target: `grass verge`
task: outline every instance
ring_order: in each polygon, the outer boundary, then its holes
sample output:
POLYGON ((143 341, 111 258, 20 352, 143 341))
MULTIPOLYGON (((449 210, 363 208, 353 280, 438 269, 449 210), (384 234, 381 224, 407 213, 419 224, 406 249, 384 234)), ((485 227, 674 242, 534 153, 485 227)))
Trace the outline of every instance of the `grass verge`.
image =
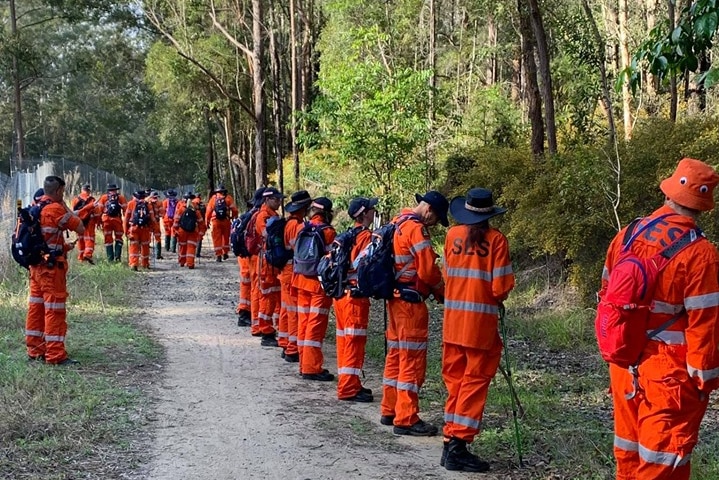
POLYGON ((0 287, 0 409, 0 478, 18 479, 113 478, 146 462, 146 452, 139 431, 146 418, 148 403, 146 391, 156 373, 162 351, 137 320, 137 310, 129 293, 142 288, 140 278, 121 265, 100 262, 95 266, 73 263, 68 273, 68 331, 66 347, 70 356, 81 362, 77 367, 56 367, 27 361, 23 337, 27 297, 27 273, 19 268, 16 275, 6 275, 0 287))

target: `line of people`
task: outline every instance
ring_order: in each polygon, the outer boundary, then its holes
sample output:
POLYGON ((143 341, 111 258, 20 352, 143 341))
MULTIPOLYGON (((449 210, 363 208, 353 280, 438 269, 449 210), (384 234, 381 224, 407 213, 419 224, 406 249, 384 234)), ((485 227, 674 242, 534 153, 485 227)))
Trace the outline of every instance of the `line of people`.
MULTIPOLYGON (((486 471, 490 465, 469 452, 467 445, 479 434, 488 388, 498 368, 503 345, 497 327, 500 306, 515 284, 507 240, 501 232, 489 226, 488 219, 506 212, 495 205, 490 191, 478 187, 450 202, 436 190, 416 195, 417 205, 403 210, 391 220, 396 226, 393 244, 396 296, 386 302, 390 320, 385 333, 387 344, 380 409, 380 424, 392 427, 396 435, 434 436, 439 430, 419 417, 419 392, 425 380, 429 315, 425 301, 431 297, 444 304, 443 375, 449 394, 445 410, 444 445, 440 463, 449 470, 486 471), (448 210, 459 224, 449 229, 445 246, 443 268, 438 265, 438 255, 434 252, 428 228, 439 223, 448 227, 448 210)), ((317 276, 302 273, 300 253, 303 233, 310 230, 321 239, 327 253, 337 234, 332 224, 334 213, 332 201, 326 197, 313 198, 304 190, 293 193, 284 208, 288 215, 285 221, 283 239, 286 250, 295 250, 295 257, 279 268, 266 260, 272 223, 281 220, 280 207, 285 196, 272 186, 255 191, 244 237, 248 255, 238 257, 240 284, 237 310, 239 326, 250 327, 250 334, 261 338, 261 346, 282 347, 281 356, 285 361, 298 364, 301 378, 312 381, 332 381, 336 377, 324 367, 323 344, 328 326, 330 308, 334 307, 336 323, 337 372, 337 398, 343 401, 374 402, 374 394, 361 382, 370 313, 370 299, 354 297, 352 286, 356 279, 356 265, 349 268, 347 289, 343 297, 334 299, 326 295, 317 276)), ((352 266, 371 241, 378 199, 359 197, 351 200, 347 212, 353 222, 354 243, 349 257, 352 266)))

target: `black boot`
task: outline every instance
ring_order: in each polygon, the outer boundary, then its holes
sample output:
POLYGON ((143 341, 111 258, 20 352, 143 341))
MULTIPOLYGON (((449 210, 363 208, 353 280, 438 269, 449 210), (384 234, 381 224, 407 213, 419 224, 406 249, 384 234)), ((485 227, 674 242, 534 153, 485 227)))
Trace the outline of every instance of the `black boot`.
POLYGON ((176 253, 177 239, 176 237, 172 237, 170 246, 171 250, 172 253, 176 253))
POLYGON ((440 466, 445 466, 448 449, 449 442, 445 440, 443 443, 443 448, 440 461, 440 466))
POLYGON ((122 252, 123 244, 122 242, 118 242, 116 241, 114 246, 114 250, 115 262, 121 262, 122 256, 122 252))
POLYGON ((241 327, 247 327, 251 326, 251 323, 250 312, 246 310, 241 310, 238 314, 238 321, 237 325, 241 327))
POLYGON ((163 259, 161 252, 162 252, 162 246, 159 242, 155 244, 155 251, 156 259, 161 260, 159 259, 163 259))
POLYGON ((113 262, 115 257, 114 256, 114 250, 112 245, 108 246, 106 246, 106 254, 109 262, 113 262))
POLYGON ((196 252, 195 257, 197 258, 201 258, 202 244, 202 239, 200 239, 197 244, 196 252))
POLYGON ((169 235, 165 235, 164 238, 164 245, 165 251, 170 251, 170 244, 171 236, 169 235))
POLYGON ((271 333, 273 334, 262 334, 261 345, 262 346, 277 347, 279 346, 276 337, 276 333, 271 333))
POLYGON ((468 451, 466 442, 452 437, 446 445, 447 453, 444 466, 447 470, 454 471, 483 472, 487 472, 490 468, 489 463, 482 460, 478 457, 468 451))

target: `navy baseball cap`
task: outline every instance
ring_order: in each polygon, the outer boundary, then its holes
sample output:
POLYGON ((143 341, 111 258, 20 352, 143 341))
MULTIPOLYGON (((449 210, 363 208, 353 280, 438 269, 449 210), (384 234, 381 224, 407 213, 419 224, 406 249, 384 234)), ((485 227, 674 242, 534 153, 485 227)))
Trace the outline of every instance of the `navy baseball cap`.
POLYGON ((419 203, 423 201, 429 204, 439 219, 441 224, 446 227, 449 225, 448 216, 449 203, 445 196, 437 191, 429 191, 424 194, 426 195, 415 194, 416 201, 419 203))
POLYGON ((372 198, 358 197, 351 200, 349 204, 348 211, 349 216, 353 219, 360 215, 366 211, 376 207, 378 203, 378 198, 372 198))

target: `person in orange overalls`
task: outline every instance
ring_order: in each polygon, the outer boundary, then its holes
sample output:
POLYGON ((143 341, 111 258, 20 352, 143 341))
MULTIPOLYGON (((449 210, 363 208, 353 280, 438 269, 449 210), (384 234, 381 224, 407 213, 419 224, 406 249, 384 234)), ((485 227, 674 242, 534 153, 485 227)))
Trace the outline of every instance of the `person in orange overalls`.
MULTIPOLYGON (((262 346, 278 347, 279 343, 277 339, 275 324, 278 320, 280 312, 281 290, 280 282, 278 277, 281 271, 268 263, 265 259, 265 244, 264 239, 261 244, 261 249, 257 259, 257 268, 259 284, 260 298, 258 315, 262 346)), ((258 213, 254 226, 257 235, 265 239, 267 235, 266 230, 267 223, 271 218, 280 216, 277 212, 281 205, 282 199, 286 197, 274 187, 267 187, 262 194, 265 200, 258 213)))
MULTIPOLYGON (((613 364, 609 364, 610 386, 614 408, 614 454, 617 462, 616 479, 621 480, 685 480, 690 478, 690 457, 698 439, 699 426, 707 408, 710 393, 719 387, 719 355, 717 335, 719 328, 719 253, 710 241, 700 237, 674 256, 658 276, 647 326, 647 333, 667 326, 647 341, 637 366, 630 371, 613 364)), ((697 229, 696 221, 700 213, 714 209, 713 191, 719 182, 719 176, 713 168, 698 160, 683 158, 672 175, 661 182, 660 187, 665 196, 664 205, 642 220, 636 229, 658 217, 668 215, 651 228, 645 229, 632 244, 632 252, 643 258, 653 256, 685 232, 697 229)), ((608 249, 599 296, 603 296, 620 253, 626 226, 613 239, 608 249)))
POLYGON ((192 202, 197 198, 191 191, 182 196, 185 201, 178 204, 174 217, 173 230, 177 236, 178 254, 178 262, 181 267, 187 266, 190 270, 195 268, 195 255, 198 242, 205 230, 204 219, 199 210, 196 203, 192 202), (187 230, 182 227, 182 217, 187 209, 193 210, 196 218, 193 230, 187 230))
POLYGON ((176 251, 176 238, 172 228, 178 203, 177 195, 177 191, 173 189, 169 189, 165 193, 166 198, 163 201, 162 206, 164 214, 163 217, 162 222, 164 230, 164 243, 165 251, 175 253, 176 251))
MULTIPOLYGON (((293 263, 290 259, 280 273, 281 297, 281 303, 278 330, 278 335, 280 339, 284 338, 283 355, 284 360, 291 363, 299 363, 299 354, 297 342, 298 321, 297 302, 297 292, 292 287, 293 263)), ((310 194, 305 190, 299 190, 291 195, 291 201, 285 205, 285 210, 289 215, 285 228, 284 241, 287 248, 293 250, 297 236, 304 224, 304 220, 312 200, 310 194)))
POLYGON ((116 184, 109 184, 106 193, 96 202, 96 206, 101 213, 101 217, 106 253, 109 261, 120 262, 122 257, 123 235, 123 216, 127 206, 127 201, 123 195, 119 193, 119 189, 116 184), (113 246, 113 234, 114 236, 114 249, 113 246))
MULTIPOLYGON (((252 277, 250 271, 250 257, 237 257, 239 273, 239 297, 236 312, 238 315, 238 326, 243 327, 247 327, 251 326, 259 308, 258 301, 260 297, 253 297, 252 277)), ((259 209, 262 202, 262 193, 265 191, 263 186, 255 192, 252 200, 247 201, 247 205, 248 211, 243 214, 253 216, 259 209)))
POLYGON ((211 226, 211 232, 215 256, 217 262, 228 259, 230 248, 230 228, 232 219, 238 216, 238 210, 231 195, 229 195, 227 190, 222 183, 213 192, 213 194, 208 202, 205 219, 206 225, 211 226))
POLYGON ((129 242, 129 265, 133 271, 138 271, 138 266, 148 269, 150 268, 150 242, 156 220, 152 206, 146 200, 146 192, 143 190, 139 190, 133 193, 133 198, 128 204, 124 219, 124 230, 129 242))
MULTIPOLYGON (((332 304, 332 299, 325 294, 317 277, 311 277, 293 272, 292 281, 292 287, 297 290, 298 306, 298 345, 300 364, 300 372, 303 380, 332 381, 335 376, 323 367, 323 355, 321 350, 328 324, 329 310, 332 304)), ((327 252, 337 234, 331 224, 333 218, 332 201, 325 197, 319 197, 313 200, 309 213, 310 223, 322 228, 322 233, 327 252)))
POLYGON ((431 436, 437 434, 437 427, 419 419, 419 404, 418 393, 425 380, 428 333, 428 310, 424 301, 431 293, 440 302, 443 296, 444 285, 440 269, 435 262, 437 256, 432 248, 430 236, 427 227, 440 223, 444 226, 448 225, 447 215, 448 200, 437 191, 429 191, 423 196, 416 194, 418 205, 413 209, 406 208, 391 221, 397 225, 393 245, 398 286, 397 296, 387 301, 389 323, 386 333, 388 352, 385 362, 380 422, 385 425, 394 425, 393 432, 398 435, 431 436))
POLYGON ((40 223, 45 241, 51 252, 49 256, 39 264, 30 266, 29 296, 25 330, 26 347, 29 360, 40 361, 55 365, 70 365, 78 363, 66 355, 65 340, 67 331, 66 312, 66 302, 68 295, 66 283, 69 264, 65 254, 75 246, 71 243, 66 245, 63 236, 64 231, 73 231, 82 236, 85 230, 82 220, 65 205, 63 200, 65 181, 58 176, 49 176, 44 179, 44 194, 37 203, 43 205, 40 217, 40 223))
POLYGON ((259 213, 266 200, 265 193, 267 187, 262 187, 255 192, 254 211, 245 231, 245 244, 250 254, 248 261, 249 267, 250 286, 251 320, 250 335, 257 337, 262 337, 261 325, 259 314, 261 306, 262 296, 260 285, 260 273, 258 269, 259 261, 259 257, 262 241, 262 237, 257 234, 256 224, 259 213))
POLYGON ((157 260, 163 259, 162 254, 161 229, 161 225, 164 214, 163 205, 159 198, 159 193, 148 188, 145 192, 147 196, 146 200, 152 211, 155 219, 152 226, 152 240, 154 244, 154 255, 157 260))
MULTIPOLYGON (((369 321, 370 298, 354 298, 351 294, 351 286, 356 283, 356 272, 351 266, 347 274, 350 287, 342 298, 334 299, 334 306, 336 321, 336 338, 338 373, 337 398, 341 400, 360 402, 370 402, 374 400, 371 390, 362 386, 360 377, 364 363, 365 351, 369 321)), ((348 214, 354 221, 355 241, 350 254, 350 266, 359 254, 371 242, 371 232, 369 228, 374 222, 378 198, 359 198, 352 199, 348 208, 348 214)))
POLYGON ((78 238, 77 244, 78 254, 78 260, 94 264, 93 258, 95 243, 95 233, 97 217, 96 215, 95 198, 92 196, 90 184, 83 184, 81 193, 71 201, 71 208, 81 219, 85 228, 84 234, 78 238))
POLYGON ((507 211, 494 205, 491 191, 481 188, 473 188, 463 197, 453 198, 449 207, 451 214, 459 224, 449 229, 445 240, 444 259, 445 296, 444 301, 442 374, 448 393, 445 405, 444 446, 440 464, 448 470, 483 472, 489 470, 489 464, 467 450, 467 446, 479 434, 489 386, 497 371, 501 359, 502 345, 498 325, 499 308, 515 284, 507 239, 500 231, 489 226, 489 219, 507 211))

